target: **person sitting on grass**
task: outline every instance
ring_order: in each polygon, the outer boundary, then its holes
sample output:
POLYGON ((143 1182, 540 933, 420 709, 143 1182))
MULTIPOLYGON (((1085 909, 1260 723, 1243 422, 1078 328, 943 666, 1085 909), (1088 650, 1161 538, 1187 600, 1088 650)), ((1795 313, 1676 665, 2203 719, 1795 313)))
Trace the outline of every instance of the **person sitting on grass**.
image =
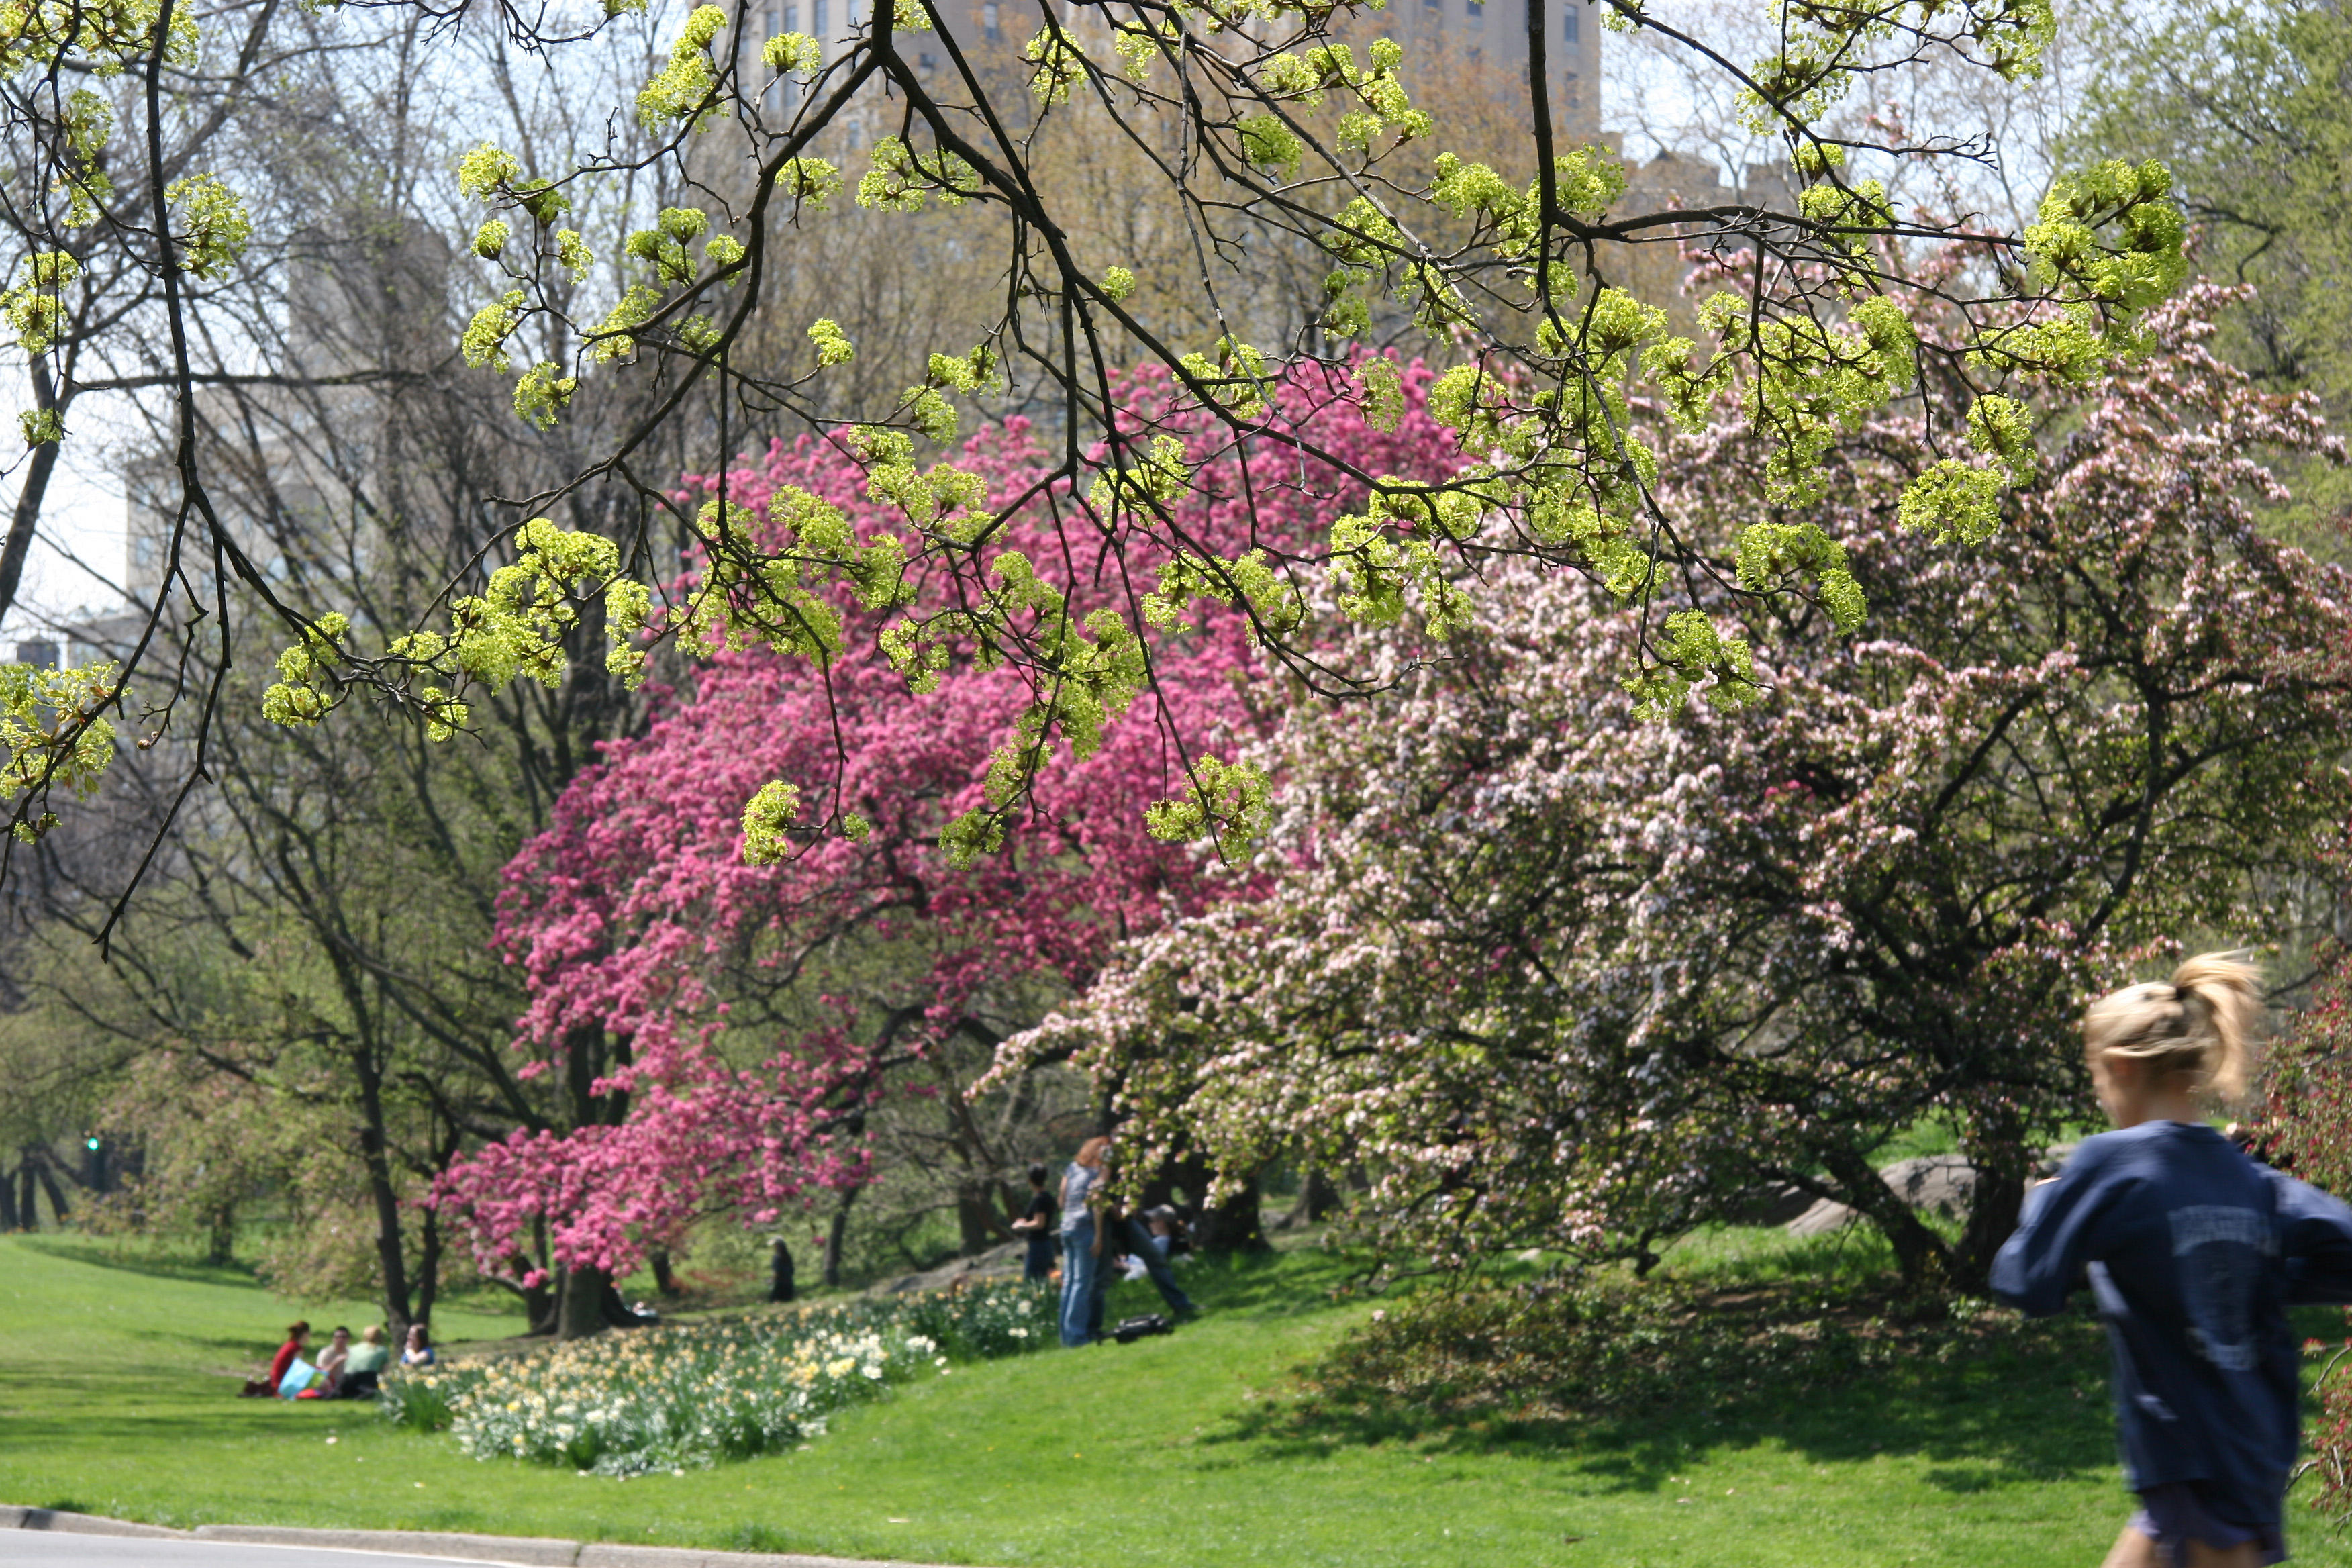
POLYGON ((307 1321, 298 1321, 288 1327, 286 1342, 276 1351, 265 1378, 247 1380, 241 1392, 243 1397, 275 1397, 287 1372, 304 1350, 310 1327, 307 1321))
POLYGON ((422 1321, 411 1325, 402 1356, 402 1364, 406 1367, 423 1367, 435 1365, 436 1361, 436 1353, 431 1344, 427 1325, 422 1321))
POLYGON ((2200 1097, 2237 1098, 2248 1080, 2248 1036, 2263 1005, 2252 965, 2213 953, 2183 963, 2168 982, 2128 986, 2092 1005, 2083 1025, 2093 1088, 2116 1130, 2084 1141, 2059 1174, 2030 1193, 2019 1228, 1994 1260, 1991 1293, 2032 1316, 2056 1314, 2077 1284, 2088 1280, 2114 1348, 2116 1408, 2128 1480, 2142 1504, 2105 1559, 2105 1568, 2248 1568, 2284 1561, 2283 1498, 2300 1450, 2300 1354, 2285 1310, 2291 1302, 2352 1301, 2352 1207, 2249 1158, 2202 1119, 2200 1097))
POLYGON ((319 1357, 318 1367, 320 1375, 314 1385, 322 1397, 336 1397, 351 1351, 352 1338, 349 1328, 339 1325, 331 1331, 330 1346, 319 1357))
POLYGON ((345 1399, 373 1397, 379 1391, 380 1375, 391 1357, 385 1330, 380 1325, 372 1325, 362 1331, 360 1343, 351 1348, 337 1387, 337 1396, 345 1399))

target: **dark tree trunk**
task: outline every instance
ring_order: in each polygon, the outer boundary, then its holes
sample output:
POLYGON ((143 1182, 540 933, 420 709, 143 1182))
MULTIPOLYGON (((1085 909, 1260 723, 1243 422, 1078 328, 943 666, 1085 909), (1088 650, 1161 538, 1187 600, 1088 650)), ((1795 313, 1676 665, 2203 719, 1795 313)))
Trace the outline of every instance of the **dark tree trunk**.
POLYGON ((413 1313, 398 1197, 389 1162, 383 1102, 381 1065, 372 1048, 363 1047, 352 1053, 359 1084, 362 1120, 360 1144, 377 1226, 376 1242, 383 1306, 388 1324, 397 1325, 403 1337, 413 1313))
MULTIPOLYGON (((423 1210, 420 1226, 420 1251, 415 1285, 415 1321, 430 1323, 437 1297, 438 1279, 444 1244, 436 1209, 428 1207, 423 1210)), ((404 1341, 404 1326, 400 1331, 404 1341)))
POLYGON ((667 1247, 656 1247, 649 1250, 648 1263, 655 1279, 657 1294, 666 1299, 677 1297, 681 1292, 674 1276, 671 1256, 667 1247))
POLYGON ((1845 1202, 1864 1215, 1886 1236, 1895 1253, 1906 1289, 1914 1292, 1941 1289, 1948 1282, 1952 1257, 1945 1243, 1886 1183, 1861 1152, 1849 1148, 1830 1152, 1825 1160, 1829 1174, 1843 1191, 1845 1202))
MULTIPOLYGON (((0 616, 14 605, 29 550, 42 513, 46 492, 58 462, 61 443, 52 441, 35 447, 17 496, 5 542, 0 542, 0 616)), ((54 409, 62 416, 68 405, 58 403, 54 379, 47 357, 33 355, 30 368, 37 409, 54 409)))
POLYGON ((519 1289, 526 1310, 527 1333, 533 1336, 552 1336, 559 1331, 558 1297, 549 1283, 541 1284, 519 1289))
MULTIPOLYGON (((61 1226, 69 1211, 67 1200, 46 1159, 35 1163, 34 1169, 42 1189, 48 1196, 54 1219, 61 1226)), ((28 1215, 32 1212, 28 1205, 28 1215)))
POLYGON ((788 1303, 796 1300, 795 1262, 785 1237, 779 1236, 771 1238, 771 1276, 768 1299, 772 1303, 788 1303))
MULTIPOLYGON (((223 1204, 213 1211, 207 1220, 207 1262, 216 1266, 233 1262, 236 1234, 235 1207, 233 1204, 223 1204)), ((398 1325, 398 1331, 404 1336, 405 1324, 398 1325)))
POLYGON ((988 1182, 961 1183, 956 1194, 961 1255, 970 1257, 985 1251, 1003 1240, 1013 1239, 1013 1234, 998 1210, 988 1182))
POLYGON ((1193 1226, 1194 1245, 1202 1254, 1236 1254, 1271 1251, 1271 1245, 1264 1234, 1261 1214, 1261 1198, 1257 1180, 1253 1176, 1240 1191, 1223 1202, 1203 1208, 1193 1226))
POLYGON ((1299 1190, 1291 1208, 1277 1224, 1277 1228, 1287 1229, 1303 1224, 1320 1223, 1339 1207, 1339 1193, 1319 1168, 1309 1167, 1303 1173, 1299 1190))
POLYGON ((1980 1296, 1988 1291, 1990 1265, 2000 1247, 2017 1227, 2028 1183, 2027 1172, 2020 1170, 1990 1170, 1979 1166, 1967 1224, 1950 1265, 1951 1281, 1959 1291, 1980 1296))
POLYGON ((859 1188, 850 1187, 842 1191, 830 1222, 824 1251, 822 1275, 824 1285, 828 1288, 838 1288, 842 1279, 843 1255, 849 1213, 859 1188))
POLYGON ((21 1226, 27 1231, 38 1231, 36 1184, 36 1164, 28 1153, 20 1164, 17 1175, 19 1185, 19 1215, 21 1226))
POLYGON ((0 1232, 13 1232, 21 1228, 16 1194, 16 1173, 13 1171, 0 1175, 0 1232))
POLYGON ((602 1296, 602 1308, 606 1326, 612 1328, 635 1328, 657 1323, 659 1319, 656 1313, 640 1313, 626 1302, 608 1276, 607 1282, 602 1296))
POLYGON ((613 1288, 609 1274, 604 1270, 585 1267, 559 1270, 556 1288, 557 1306, 556 1337, 563 1342, 583 1339, 606 1331, 605 1295, 613 1288))

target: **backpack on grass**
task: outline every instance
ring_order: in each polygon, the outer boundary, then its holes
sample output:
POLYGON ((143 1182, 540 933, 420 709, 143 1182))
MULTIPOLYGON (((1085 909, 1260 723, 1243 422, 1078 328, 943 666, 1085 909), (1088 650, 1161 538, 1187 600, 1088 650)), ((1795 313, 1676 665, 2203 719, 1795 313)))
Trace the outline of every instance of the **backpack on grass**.
POLYGON ((1119 1344, 1127 1344, 1145 1337, 1166 1334, 1171 1331, 1171 1324, 1163 1315, 1155 1313, 1124 1319, 1116 1327, 1113 1337, 1119 1344))

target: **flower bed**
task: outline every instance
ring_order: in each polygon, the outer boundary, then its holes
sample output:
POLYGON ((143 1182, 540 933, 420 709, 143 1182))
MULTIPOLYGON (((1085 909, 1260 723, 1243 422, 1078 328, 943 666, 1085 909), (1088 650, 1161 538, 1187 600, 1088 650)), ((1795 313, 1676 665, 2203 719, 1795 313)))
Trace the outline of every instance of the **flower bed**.
POLYGON ((644 1329, 559 1344, 502 1361, 462 1363, 386 1378, 381 1405, 385 1416, 418 1431, 447 1430, 477 1458, 506 1456, 611 1476, 682 1469, 780 1449, 822 1433, 832 1412, 878 1396, 892 1384, 954 1362, 1014 1354, 1053 1343, 1051 1295, 1043 1286, 1009 1282, 884 1300, 855 1300, 750 1321, 644 1329))

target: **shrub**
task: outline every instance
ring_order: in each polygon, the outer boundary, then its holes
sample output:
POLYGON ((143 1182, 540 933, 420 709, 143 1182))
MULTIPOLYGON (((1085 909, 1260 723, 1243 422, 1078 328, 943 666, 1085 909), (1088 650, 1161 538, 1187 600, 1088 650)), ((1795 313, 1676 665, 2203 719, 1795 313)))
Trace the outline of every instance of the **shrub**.
POLYGON ((423 1433, 446 1428, 476 1458, 505 1456, 611 1476, 681 1469, 783 1448, 822 1433, 830 1413, 881 1395, 890 1384, 951 1363, 1014 1354, 1053 1342, 1051 1295, 1035 1284, 1006 1283, 883 1300, 863 1300, 733 1322, 655 1328, 553 1345, 520 1356, 394 1375, 384 1382, 382 1412, 397 1424, 423 1433))
POLYGON ((1581 1419, 1683 1408, 1718 1409, 1760 1396, 1784 1398, 1792 1385, 1818 1388, 1922 1356, 1948 1361, 2001 1339, 2070 1331, 2025 1323, 2017 1315, 1974 1298, 1912 1300, 1882 1292, 1827 1291, 1818 1279, 1705 1289, 1667 1278, 1645 1281, 1612 1275, 1596 1279, 1557 1276, 1511 1288, 1479 1286, 1426 1293, 1384 1309, 1302 1374, 1309 1401, 1360 1410, 1444 1416, 1492 1413, 1538 1419, 1581 1419))

